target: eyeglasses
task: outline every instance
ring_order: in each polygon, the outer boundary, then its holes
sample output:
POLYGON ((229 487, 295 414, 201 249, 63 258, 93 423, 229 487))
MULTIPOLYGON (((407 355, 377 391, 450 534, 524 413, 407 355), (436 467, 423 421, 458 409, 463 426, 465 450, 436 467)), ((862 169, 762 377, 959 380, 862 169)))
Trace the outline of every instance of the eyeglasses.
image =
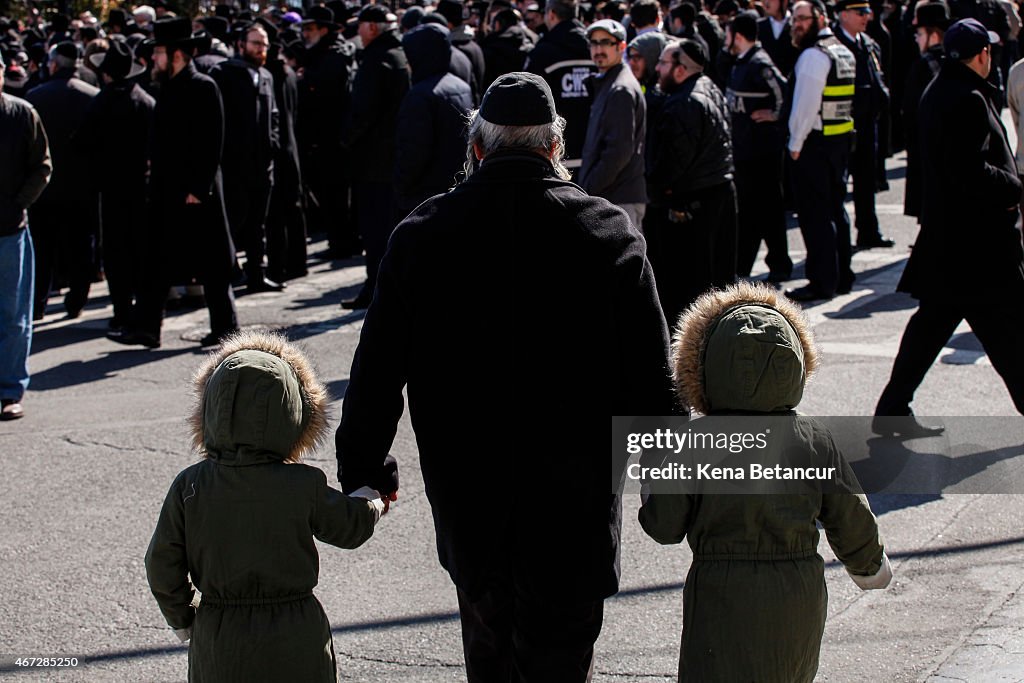
POLYGON ((611 39, 591 39, 588 44, 592 47, 616 47, 619 43, 618 41, 611 39))
POLYGON ((658 63, 670 66, 670 67, 681 66, 681 65, 673 59, 669 59, 667 60, 663 59, 659 59, 658 63))
POLYGON ((793 15, 792 18, 793 23, 810 21, 814 19, 813 15, 793 15))

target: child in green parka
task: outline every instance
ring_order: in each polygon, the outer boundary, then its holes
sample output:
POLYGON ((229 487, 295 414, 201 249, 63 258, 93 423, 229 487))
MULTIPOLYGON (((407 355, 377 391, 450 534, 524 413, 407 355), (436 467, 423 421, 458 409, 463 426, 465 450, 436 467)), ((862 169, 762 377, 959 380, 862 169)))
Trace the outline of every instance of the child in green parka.
POLYGON ((327 434, 326 393, 305 356, 278 334, 245 331, 230 338, 201 367, 194 380, 197 401, 191 420, 194 444, 204 459, 180 472, 169 489, 144 561, 150 586, 165 619, 183 641, 190 639, 188 680, 196 682, 253 681, 336 681, 336 665, 329 620, 312 591, 318 582, 319 560, 313 538, 343 548, 357 548, 370 537, 386 507, 378 492, 366 487, 348 496, 330 487, 323 471, 297 461, 323 443, 327 434), (197 588, 202 600, 193 605, 197 588))
MULTIPOLYGON (((842 486, 800 489, 775 486, 774 493, 706 494, 688 484, 673 484, 644 492, 638 518, 645 532, 661 544, 672 544, 687 540, 694 554, 685 583, 683 632, 678 681, 756 681, 760 683, 811 683, 817 670, 827 604, 823 558, 817 553, 820 523, 835 554, 861 589, 885 588, 893 575, 866 497, 857 491, 856 479, 826 429, 812 419, 795 414, 805 383, 818 362, 808 323, 800 309, 769 287, 743 283, 702 296, 681 317, 673 335, 673 376, 681 402, 707 418, 713 425, 735 420, 776 425, 770 438, 784 440, 786 453, 808 453, 810 458, 827 458, 841 474, 842 486)), ((745 482, 751 492, 764 485, 745 482)))

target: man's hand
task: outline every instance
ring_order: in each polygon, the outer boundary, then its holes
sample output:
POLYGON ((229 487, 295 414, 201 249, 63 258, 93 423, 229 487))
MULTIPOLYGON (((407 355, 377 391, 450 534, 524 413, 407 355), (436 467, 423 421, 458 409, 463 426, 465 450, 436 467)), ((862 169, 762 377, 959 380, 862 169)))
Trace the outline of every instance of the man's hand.
POLYGON ((186 198, 185 204, 190 205, 197 205, 202 203, 200 199, 199 199, 194 195, 190 193, 186 198))
POLYGON ((800 155, 800 151, 792 151, 791 149, 790 154, 791 157, 794 161, 798 160, 798 159, 800 155))
POLYGON ((384 503, 384 512, 381 514, 386 514, 389 510, 391 502, 396 501, 398 496, 397 490, 389 494, 385 494, 381 496, 381 499, 384 503))
POLYGON ((766 109, 753 111, 750 115, 751 120, 758 123, 763 122, 774 122, 778 121, 778 117, 772 110, 766 109))

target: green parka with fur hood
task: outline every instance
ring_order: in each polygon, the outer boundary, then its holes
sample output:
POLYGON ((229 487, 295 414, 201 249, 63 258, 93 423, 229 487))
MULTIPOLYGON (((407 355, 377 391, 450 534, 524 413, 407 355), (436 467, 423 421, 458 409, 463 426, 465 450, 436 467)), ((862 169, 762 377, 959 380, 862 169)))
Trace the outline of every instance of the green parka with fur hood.
POLYGON ((330 624, 312 590, 318 583, 319 560, 313 537, 342 548, 356 548, 370 537, 383 506, 375 492, 363 491, 365 498, 349 497, 329 487, 322 470, 295 462, 322 442, 326 433, 326 393, 301 353, 278 336, 265 333, 242 333, 228 340, 203 366, 194 378, 198 401, 192 418, 193 438, 204 459, 181 472, 171 485, 145 558, 149 584, 169 625, 185 640, 190 634, 189 682, 258 681, 336 681, 336 671, 330 624), (198 607, 192 607, 196 588, 203 594, 198 607))
MULTIPOLYGON (((864 589, 885 587, 892 575, 867 498, 857 493, 797 493, 714 495, 692 494, 692 488, 674 494, 663 490, 645 497, 638 519, 647 534, 664 545, 688 541, 694 556, 685 584, 683 632, 678 681, 756 681, 760 683, 810 683, 817 669, 827 605, 823 558, 817 552, 819 537, 816 522, 821 522, 830 545, 855 582, 864 589)), ((742 283, 699 298, 681 318, 673 342, 673 375, 682 402, 715 421, 718 415, 783 416, 777 423, 794 426, 787 445, 824 454, 854 486, 856 480, 826 429, 812 419, 795 415, 805 382, 817 364, 813 342, 802 312, 772 289, 742 283)))

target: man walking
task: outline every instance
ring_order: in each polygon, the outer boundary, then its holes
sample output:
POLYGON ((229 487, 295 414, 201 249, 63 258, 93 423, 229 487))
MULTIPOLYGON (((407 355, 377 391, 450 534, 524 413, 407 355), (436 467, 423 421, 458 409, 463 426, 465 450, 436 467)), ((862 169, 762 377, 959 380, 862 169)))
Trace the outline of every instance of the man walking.
POLYGON ((961 321, 966 319, 1007 387, 1017 410, 1024 414, 1024 332, 1015 310, 1024 295, 1024 249, 1018 224, 1021 187, 1010 146, 999 116, 999 92, 986 81, 993 64, 991 47, 999 38, 975 19, 964 19, 950 26, 943 40, 946 56, 939 73, 923 95, 920 108, 920 151, 922 166, 921 230, 897 288, 919 299, 919 307, 907 324, 889 380, 876 406, 873 428, 876 433, 926 437, 942 429, 922 426, 913 418, 910 406, 917 387, 961 321))
POLYGON ((0 158, 0 420, 12 420, 25 416, 21 401, 29 383, 28 359, 31 343, 34 276, 34 261, 31 235, 27 229, 27 209, 39 196, 46 187, 52 168, 46 136, 39 116, 28 102, 3 92, 5 63, 0 54, 0 146, 5 152, 0 158))
POLYGON ((440 562, 451 575, 458 594, 468 681, 472 683, 507 681, 576 683, 588 680, 593 666, 593 647, 602 625, 604 599, 617 591, 621 509, 611 486, 613 463, 607 453, 607 419, 613 415, 660 415, 674 412, 667 363, 667 333, 642 239, 622 210, 573 186, 562 163, 564 119, 556 115, 553 95, 541 76, 520 72, 497 78, 469 123, 469 149, 481 166, 452 192, 429 199, 396 228, 380 269, 375 295, 365 318, 336 439, 340 481, 345 492, 368 483, 394 501, 398 483, 388 455, 403 408, 403 390, 406 386, 427 494, 433 513, 440 562), (436 306, 438 294, 460 291, 457 305, 436 306), (553 505, 555 496, 572 504, 553 505))
POLYGON ((579 185, 591 195, 603 197, 623 209, 636 229, 641 229, 647 201, 644 172, 644 146, 646 134, 646 101, 639 82, 623 63, 626 30, 618 21, 606 19, 591 24, 587 30, 591 57, 600 72, 591 78, 589 87, 593 98, 582 156, 579 185))

